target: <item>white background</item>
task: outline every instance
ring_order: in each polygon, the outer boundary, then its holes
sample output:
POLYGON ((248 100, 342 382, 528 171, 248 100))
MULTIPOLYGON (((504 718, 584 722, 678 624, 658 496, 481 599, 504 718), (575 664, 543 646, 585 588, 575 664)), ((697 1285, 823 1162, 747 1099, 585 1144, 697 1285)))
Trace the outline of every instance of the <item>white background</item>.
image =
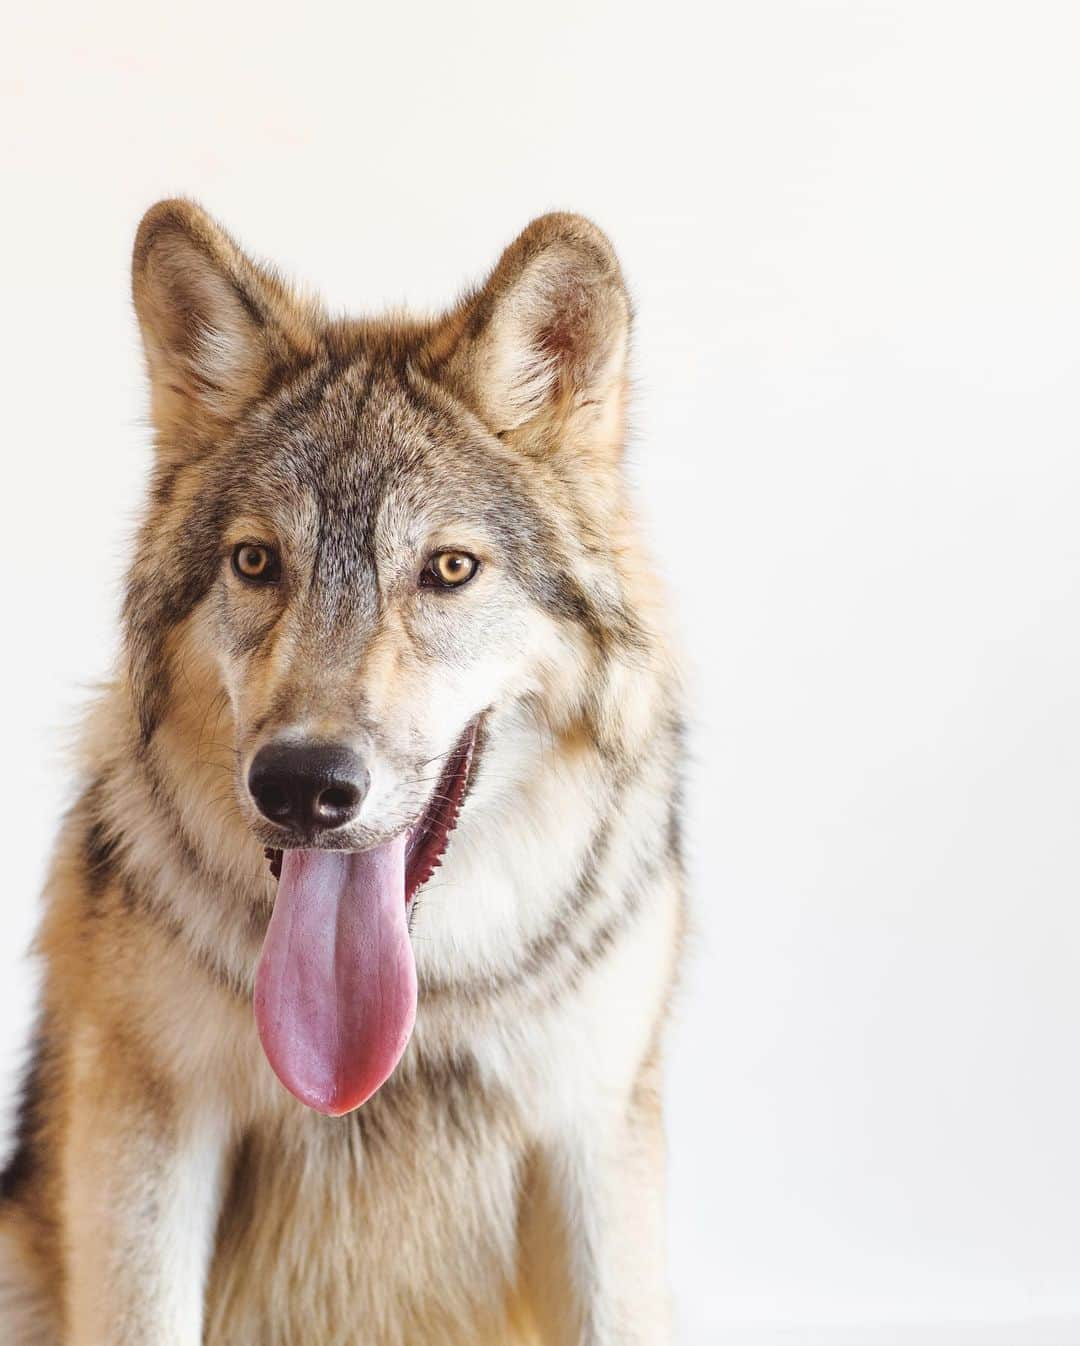
POLYGON ((1078 29, 1072 4, 754 0, 641 7, 587 0, 316 4, 23 5, 3 38, 3 590, 3 900, 0 960, 0 1099, 9 1100, 33 990, 23 961, 46 856, 69 785, 64 749, 86 687, 110 665, 120 572, 148 460, 143 388, 126 272, 138 215, 161 194, 194 194, 250 245, 350 309, 447 302, 535 214, 555 206, 588 212, 612 234, 637 302, 635 475, 644 516, 679 612, 693 681, 692 850, 698 933, 673 1042, 670 1096, 672 1256, 685 1345, 1080 1344, 1078 694, 1080 255, 1078 29))

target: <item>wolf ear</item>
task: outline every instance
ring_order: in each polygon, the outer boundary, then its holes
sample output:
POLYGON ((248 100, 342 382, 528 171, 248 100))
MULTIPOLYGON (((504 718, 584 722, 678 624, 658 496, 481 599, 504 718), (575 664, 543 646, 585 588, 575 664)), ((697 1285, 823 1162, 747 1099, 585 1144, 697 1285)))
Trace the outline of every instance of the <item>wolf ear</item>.
POLYGON ((629 300, 615 253, 603 232, 578 215, 557 213, 536 219, 505 252, 485 285, 453 313, 437 334, 433 348, 436 376, 465 401, 496 434, 534 452, 550 451, 569 442, 605 446, 616 453, 621 446, 627 351, 631 317, 629 300))
POLYGON ((151 380, 153 417, 163 445, 175 447, 221 433, 268 385, 274 371, 288 361, 314 352, 317 310, 298 301, 279 278, 249 260, 222 229, 198 206, 186 200, 167 200, 154 205, 143 218, 136 237, 132 266, 133 293, 151 380))

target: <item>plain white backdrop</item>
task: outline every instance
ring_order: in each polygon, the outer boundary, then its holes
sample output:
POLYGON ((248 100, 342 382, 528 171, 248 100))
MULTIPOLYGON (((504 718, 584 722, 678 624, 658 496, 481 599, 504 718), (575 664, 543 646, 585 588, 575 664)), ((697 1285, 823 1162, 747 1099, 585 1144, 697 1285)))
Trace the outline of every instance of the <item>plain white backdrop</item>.
POLYGON ((71 786, 63 755, 80 703, 112 658, 120 575, 148 461, 144 393, 126 267, 139 214, 159 195, 194 194, 248 245, 351 309, 445 303, 534 215, 552 207, 585 211, 609 231, 623 258, 638 310, 633 478, 658 561, 668 577, 691 668, 693 743, 690 837, 698 934, 671 1044, 671 1247, 684 1346, 1074 1345, 1080 1342, 1080 846, 1080 410, 1079 14, 1073 4, 744 0, 640 6, 581 0, 254 5, 200 0, 170 8, 108 0, 94 5, 22 5, 2 44, 3 425, 3 901, 0 931, 0 1104, 6 1126, 33 994, 26 949, 49 845, 71 786))

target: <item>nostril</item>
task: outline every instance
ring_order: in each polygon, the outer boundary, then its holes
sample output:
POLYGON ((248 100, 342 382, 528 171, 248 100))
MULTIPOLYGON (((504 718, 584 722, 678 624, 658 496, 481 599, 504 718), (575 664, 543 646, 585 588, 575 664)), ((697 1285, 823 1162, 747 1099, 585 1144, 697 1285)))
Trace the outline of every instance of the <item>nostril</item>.
POLYGON ((339 824, 351 818, 355 812, 360 799, 359 791, 355 787, 348 785, 335 785, 322 790, 316 798, 315 812, 318 819, 327 823, 339 824))
POLYGON ((343 809, 351 807, 356 801, 356 791, 351 787, 331 787, 321 792, 318 800, 320 807, 334 809, 343 809))
POLYGON ((253 787, 252 792, 260 811, 272 819, 283 819, 289 815, 292 809, 292 801, 289 791, 281 784, 271 781, 261 781, 253 787))

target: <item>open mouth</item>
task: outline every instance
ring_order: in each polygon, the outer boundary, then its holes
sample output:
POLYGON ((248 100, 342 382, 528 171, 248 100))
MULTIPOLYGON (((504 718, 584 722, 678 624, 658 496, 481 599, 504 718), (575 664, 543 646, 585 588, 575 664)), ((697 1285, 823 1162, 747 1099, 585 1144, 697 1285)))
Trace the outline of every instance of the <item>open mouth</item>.
POLYGON ((408 927, 414 895, 431 877, 443 856, 466 794, 476 746, 478 722, 471 723, 451 753, 424 813, 415 825, 364 851, 293 849, 267 852, 279 887, 256 975, 254 1005, 260 1040, 271 1065, 285 1087, 308 1106, 329 1115, 340 1115, 359 1106, 385 1082, 399 1061, 411 1034, 416 1012, 416 968, 408 927))
MULTIPOLYGON (((467 728, 451 754, 425 812, 415 825, 407 830, 406 855, 406 902, 410 904, 416 893, 431 877, 441 860, 456 822, 468 786, 476 745, 479 720, 474 720, 467 728)), ((265 853, 272 876, 280 880, 284 853, 282 849, 267 847, 265 853)))

